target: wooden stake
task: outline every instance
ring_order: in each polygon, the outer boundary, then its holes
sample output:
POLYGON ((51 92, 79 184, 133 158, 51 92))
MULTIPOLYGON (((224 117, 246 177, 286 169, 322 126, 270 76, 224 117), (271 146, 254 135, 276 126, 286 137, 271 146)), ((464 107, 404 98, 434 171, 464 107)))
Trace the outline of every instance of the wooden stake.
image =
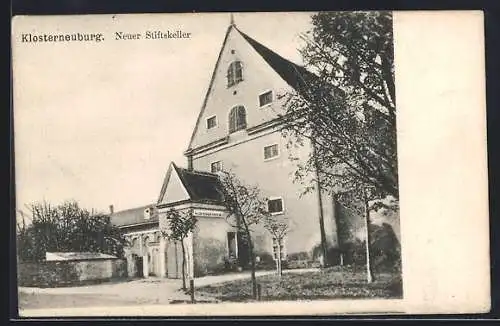
POLYGON ((191 278, 189 282, 190 284, 190 291, 191 299, 191 303, 195 303, 195 299, 194 290, 195 292, 194 285, 194 280, 192 279, 191 278))

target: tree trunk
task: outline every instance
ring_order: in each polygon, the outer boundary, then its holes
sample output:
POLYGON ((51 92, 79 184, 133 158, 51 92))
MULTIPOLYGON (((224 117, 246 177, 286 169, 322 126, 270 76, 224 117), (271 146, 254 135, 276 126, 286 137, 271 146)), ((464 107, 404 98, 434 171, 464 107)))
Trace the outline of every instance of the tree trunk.
POLYGON ((187 287, 186 284, 185 263, 186 265, 185 252, 185 248, 183 240, 181 240, 182 254, 182 286, 184 291, 186 291, 187 287))
POLYGON ((316 155, 316 146, 313 142, 312 151, 313 151, 314 165, 317 181, 317 194, 318 198, 319 220, 320 230, 321 242, 321 246, 323 257, 323 267, 328 267, 329 265, 328 257, 328 252, 326 240, 326 236, 324 223, 323 206, 322 195, 321 186, 322 188, 320 177, 317 158, 316 155))
POLYGON ((278 238, 278 242, 277 246, 278 250, 277 257, 278 266, 277 273, 279 278, 281 278, 282 274, 282 269, 281 252, 281 247, 280 242, 281 242, 278 238))
POLYGON ((251 239, 249 230, 247 229, 246 234, 247 232, 247 239, 250 256, 251 268, 251 272, 252 290, 252 294, 254 299, 257 299, 257 282, 255 272, 256 274, 256 267, 253 243, 251 239))
POLYGON ((370 220, 369 222, 370 216, 369 205, 368 200, 366 196, 366 192, 364 196, 365 213, 364 215, 365 219, 366 241, 365 250, 366 248, 366 266, 367 278, 367 282, 370 283, 374 281, 374 276, 371 264, 370 249, 370 235, 369 228, 370 220))

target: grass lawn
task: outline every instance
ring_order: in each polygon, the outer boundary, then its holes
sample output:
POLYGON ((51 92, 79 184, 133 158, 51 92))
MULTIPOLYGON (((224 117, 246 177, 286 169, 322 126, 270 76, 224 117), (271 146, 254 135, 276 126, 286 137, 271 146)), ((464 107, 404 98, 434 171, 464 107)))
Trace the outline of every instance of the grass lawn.
MULTIPOLYGON (((376 281, 366 284, 366 274, 362 272, 354 272, 346 268, 334 267, 315 272, 295 273, 283 274, 281 280, 275 275, 258 276, 257 280, 262 289, 261 300, 265 301, 276 300, 302 300, 348 298, 402 298, 402 284, 400 275, 388 274, 375 274, 376 281)), ((212 296, 222 301, 230 301, 239 302, 252 300, 252 287, 250 279, 239 280, 201 287, 196 289, 199 294, 212 296)))

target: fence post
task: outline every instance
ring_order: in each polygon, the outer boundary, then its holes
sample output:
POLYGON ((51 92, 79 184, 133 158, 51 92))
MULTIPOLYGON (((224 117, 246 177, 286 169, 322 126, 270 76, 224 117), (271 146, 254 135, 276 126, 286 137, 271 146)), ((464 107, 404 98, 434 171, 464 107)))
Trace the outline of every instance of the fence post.
POLYGON ((195 303, 195 299, 194 290, 195 292, 194 285, 194 279, 190 279, 189 284, 190 282, 190 291, 191 299, 191 303, 195 303))

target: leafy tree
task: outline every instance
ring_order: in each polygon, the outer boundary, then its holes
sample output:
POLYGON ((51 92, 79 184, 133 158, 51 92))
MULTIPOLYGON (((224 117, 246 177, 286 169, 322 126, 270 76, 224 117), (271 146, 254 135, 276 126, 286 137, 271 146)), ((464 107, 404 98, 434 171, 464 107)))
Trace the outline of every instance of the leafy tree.
POLYGON ((396 138, 396 118, 393 53, 392 14, 388 12, 320 12, 312 17, 313 29, 302 36, 305 44, 301 51, 307 70, 301 71, 301 87, 295 92, 286 94, 286 113, 281 116, 284 121, 283 135, 289 139, 289 146, 300 146, 307 142, 311 143, 313 151, 305 161, 299 162, 295 177, 306 185, 306 191, 314 188, 319 178, 321 187, 334 193, 341 191, 356 191, 360 200, 367 187, 377 199, 389 196, 399 199, 396 138))
POLYGON ((166 217, 167 222, 166 229, 162 230, 162 234, 171 240, 175 241, 179 241, 181 244, 183 257, 182 262, 182 274, 183 288, 184 292, 187 288, 186 283, 186 250, 185 246, 184 241, 187 237, 194 229, 196 225, 197 221, 196 217, 194 215, 192 210, 182 211, 176 210, 172 208, 167 212, 166 217))
MULTIPOLYGON (((385 206, 381 199, 389 197, 399 200, 396 135, 396 103, 395 98, 392 17, 391 12, 321 12, 312 16, 312 30, 301 36, 306 45, 300 50, 307 70, 298 71, 301 76, 298 90, 284 95, 286 100, 286 113, 281 116, 284 122, 282 132, 288 139, 289 148, 311 143, 312 150, 307 159, 302 161, 292 155, 291 159, 298 162, 295 179, 305 184, 305 193, 317 187, 338 196, 343 205, 356 206, 361 203, 361 213, 365 220, 367 239, 370 244, 368 228, 370 211, 385 206), (367 205, 375 200, 379 200, 373 205, 367 205)), ((368 281, 372 281, 369 246, 366 246, 368 281)))
POLYGON ((30 211, 31 221, 29 225, 24 222, 18 224, 17 243, 17 251, 19 259, 30 261, 40 261, 45 259, 46 252, 93 252, 104 253, 122 257, 126 241, 119 228, 111 224, 109 215, 91 212, 82 208, 74 200, 55 206, 47 202, 39 203, 34 203, 28 206, 30 211))
POLYGON ((257 282, 255 274, 256 266, 256 262, 254 248, 254 244, 252 238, 253 227, 263 223, 269 215, 267 208, 267 200, 261 196, 260 189, 256 186, 251 186, 246 184, 242 181, 233 173, 229 171, 223 171, 220 178, 223 187, 226 207, 231 214, 228 217, 228 222, 240 232, 243 236, 248 245, 251 268, 251 276, 253 297, 257 299, 257 282))

